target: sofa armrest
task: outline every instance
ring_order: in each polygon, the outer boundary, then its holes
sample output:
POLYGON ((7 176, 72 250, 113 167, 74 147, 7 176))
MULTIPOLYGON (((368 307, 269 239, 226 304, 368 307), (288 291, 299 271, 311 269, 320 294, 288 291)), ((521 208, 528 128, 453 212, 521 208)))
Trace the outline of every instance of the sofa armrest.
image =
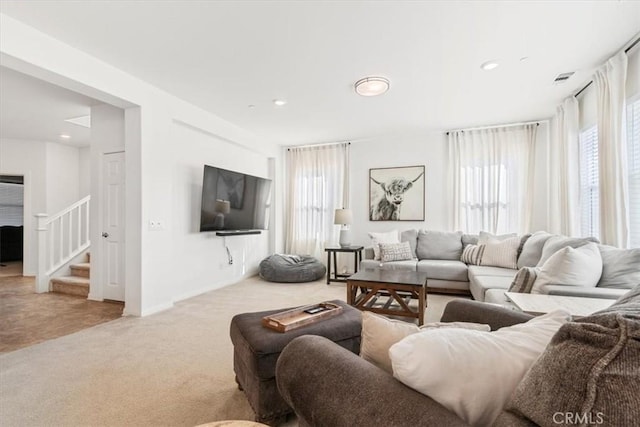
POLYGON ((285 347, 277 361, 276 372, 276 380, 281 395, 297 414, 301 425, 318 426, 397 426, 430 425, 462 426, 466 425, 460 418, 430 398, 407 387, 395 379, 391 375, 327 339, 323 337, 307 335, 294 339, 285 347))
POLYGON ((547 285, 543 287, 543 292, 553 295, 581 297, 593 298, 612 299, 617 299, 629 291, 629 289, 613 288, 588 287, 582 286, 554 285, 547 285))
POLYGON ((534 316, 530 315, 494 304, 462 299, 451 300, 448 304, 447 303, 440 321, 447 322, 461 321, 466 322, 482 323, 490 325, 492 331, 500 328, 526 322, 534 316))

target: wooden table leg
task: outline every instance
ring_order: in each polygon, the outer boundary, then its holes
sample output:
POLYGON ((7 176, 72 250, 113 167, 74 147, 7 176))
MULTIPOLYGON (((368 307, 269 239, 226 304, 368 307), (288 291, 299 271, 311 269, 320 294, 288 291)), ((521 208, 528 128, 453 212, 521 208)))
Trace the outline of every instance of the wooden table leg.
POLYGON ((327 277, 326 284, 328 285, 330 284, 331 270, 331 252, 328 251, 327 254, 327 269, 328 269, 327 273, 327 277))
POLYGON ((354 269, 354 273, 357 273, 358 271, 358 251, 355 251, 354 254, 354 264, 355 262, 354 269))
POLYGON ((334 278, 337 282, 338 278, 338 271, 337 256, 337 252, 333 252, 333 256, 334 272, 334 278))
POLYGON ((419 295, 419 326, 422 326, 424 323, 424 316, 426 301, 426 285, 420 287, 418 295, 419 295))

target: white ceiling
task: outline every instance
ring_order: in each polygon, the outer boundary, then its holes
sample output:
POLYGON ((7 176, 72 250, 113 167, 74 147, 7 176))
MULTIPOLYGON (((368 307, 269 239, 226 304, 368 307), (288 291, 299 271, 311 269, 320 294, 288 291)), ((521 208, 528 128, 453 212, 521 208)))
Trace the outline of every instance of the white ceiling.
POLYGON ((89 146, 90 129, 63 121, 80 116, 89 115, 91 106, 99 102, 92 99, 68 90, 0 66, 0 138, 58 142, 76 146, 89 146), (67 134, 71 138, 67 139, 60 138, 59 134, 67 134))
POLYGON ((640 32, 640 1, 454 1, 340 1, 115 1, 1 1, 0 11, 209 111, 272 142, 290 144, 348 140, 549 118, 563 98, 581 88, 591 77, 593 70, 640 32), (381 97, 366 98, 355 95, 352 83, 366 75, 383 75, 391 80, 391 90, 381 97), (575 70, 576 74, 563 85, 553 85, 556 74, 575 70), (491 73, 479 69, 480 63, 496 58, 501 65, 491 73), (271 101, 279 97, 288 100, 287 106, 276 108, 271 101))

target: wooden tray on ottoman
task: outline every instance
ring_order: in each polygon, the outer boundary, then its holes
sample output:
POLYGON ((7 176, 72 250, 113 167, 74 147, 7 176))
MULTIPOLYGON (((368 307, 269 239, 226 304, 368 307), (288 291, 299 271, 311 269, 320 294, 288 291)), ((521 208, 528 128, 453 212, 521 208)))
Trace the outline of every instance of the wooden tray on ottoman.
POLYGON ((342 306, 329 302, 322 302, 322 303, 305 306, 266 316, 262 318, 262 325, 266 327, 280 332, 284 332, 321 321, 340 314, 343 310, 342 306), (312 309, 320 308, 322 310, 314 314, 305 312, 305 310, 312 310, 312 309))

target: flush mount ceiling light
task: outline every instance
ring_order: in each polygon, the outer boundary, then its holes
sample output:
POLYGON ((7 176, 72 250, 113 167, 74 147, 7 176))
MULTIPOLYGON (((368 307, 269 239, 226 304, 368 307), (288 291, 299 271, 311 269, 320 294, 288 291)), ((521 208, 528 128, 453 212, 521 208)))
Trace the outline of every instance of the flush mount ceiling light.
POLYGON ((486 71, 492 70, 498 67, 498 62, 494 60, 490 60, 481 64, 480 68, 486 71))
POLYGON ((59 137, 63 139, 69 139, 71 138, 70 135, 66 134, 60 134, 59 137))
POLYGON ((366 77, 359 80, 355 83, 355 90, 359 95, 366 96, 375 96, 380 95, 389 90, 390 84, 389 80, 383 77, 366 77))

